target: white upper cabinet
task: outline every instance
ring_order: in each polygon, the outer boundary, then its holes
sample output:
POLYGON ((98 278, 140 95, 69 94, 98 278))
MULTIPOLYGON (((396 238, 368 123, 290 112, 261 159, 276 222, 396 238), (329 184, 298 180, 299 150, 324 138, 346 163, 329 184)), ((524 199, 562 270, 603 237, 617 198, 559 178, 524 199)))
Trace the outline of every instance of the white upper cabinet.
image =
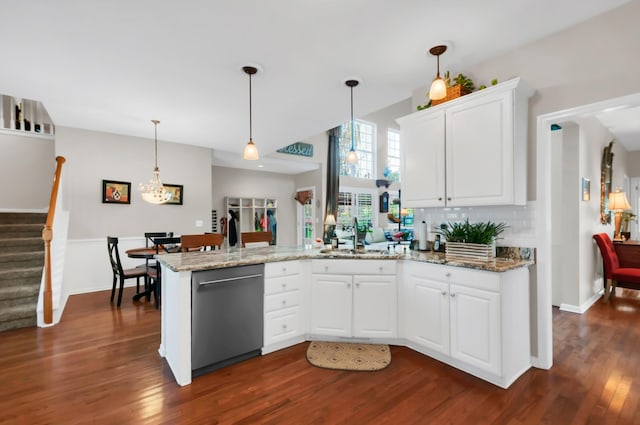
POLYGON ((526 176, 527 104, 533 91, 517 78, 498 85, 412 114, 398 119, 401 129, 403 170, 402 190, 403 206, 414 207, 450 207, 492 205, 524 205, 526 201, 526 176))

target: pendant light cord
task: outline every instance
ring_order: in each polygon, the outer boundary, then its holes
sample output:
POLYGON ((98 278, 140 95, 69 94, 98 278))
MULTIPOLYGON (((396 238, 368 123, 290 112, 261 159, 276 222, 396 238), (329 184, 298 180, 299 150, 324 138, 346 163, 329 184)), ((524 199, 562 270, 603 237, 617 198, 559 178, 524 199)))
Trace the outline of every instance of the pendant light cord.
POLYGON ((155 166, 155 170, 158 170, 157 159, 157 126, 159 122, 160 121, 154 120, 151 121, 154 123, 154 150, 155 166))
POLYGON ((353 117, 353 86, 350 87, 351 95, 351 150, 355 150, 354 140, 355 140, 354 120, 353 117))
POLYGON ((250 99, 249 106, 250 128, 250 141, 252 141, 252 76, 253 75, 249 74, 249 101, 250 99))

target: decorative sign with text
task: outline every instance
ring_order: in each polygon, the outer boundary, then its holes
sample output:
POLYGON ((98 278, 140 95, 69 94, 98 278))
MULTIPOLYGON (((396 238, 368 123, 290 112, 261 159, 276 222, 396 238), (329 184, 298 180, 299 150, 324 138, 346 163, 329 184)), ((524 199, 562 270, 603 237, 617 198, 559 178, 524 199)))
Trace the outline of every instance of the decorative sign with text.
POLYGON ((311 144, 300 142, 295 143, 279 149, 278 148, 277 152, 287 154, 302 156, 309 157, 313 157, 313 145, 311 144))

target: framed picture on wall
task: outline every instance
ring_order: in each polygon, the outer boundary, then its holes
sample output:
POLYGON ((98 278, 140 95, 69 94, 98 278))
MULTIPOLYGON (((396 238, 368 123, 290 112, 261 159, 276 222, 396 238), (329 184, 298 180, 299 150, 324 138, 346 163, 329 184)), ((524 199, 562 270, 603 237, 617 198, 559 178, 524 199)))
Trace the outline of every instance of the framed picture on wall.
POLYGON ((179 185, 167 184, 163 184, 166 191, 170 192, 172 195, 171 199, 164 204, 183 205, 183 185, 179 185))
POLYGON ((130 204, 131 183, 127 182, 107 180, 102 180, 102 203, 130 204))

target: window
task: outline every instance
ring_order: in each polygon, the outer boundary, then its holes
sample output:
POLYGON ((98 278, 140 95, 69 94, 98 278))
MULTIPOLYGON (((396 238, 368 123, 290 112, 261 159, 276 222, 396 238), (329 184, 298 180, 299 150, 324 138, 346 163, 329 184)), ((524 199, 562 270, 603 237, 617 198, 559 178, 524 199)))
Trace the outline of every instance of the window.
POLYGON ((355 128, 355 148, 358 158, 358 162, 354 165, 346 163, 346 156, 351 147, 351 123, 347 122, 341 126, 341 132, 339 144, 340 148, 340 175, 368 179, 374 179, 374 164, 375 138, 376 128, 375 124, 358 120, 354 120, 355 128))
POLYGON ((387 166, 385 170, 386 178, 388 180, 396 182, 400 182, 400 132, 394 129, 388 129, 387 136, 387 166))
POLYGON ((350 227, 353 223, 353 216, 357 217, 360 226, 373 227, 377 224, 375 219, 377 216, 374 212, 375 207, 374 202, 378 193, 374 190, 357 188, 341 188, 339 194, 337 224, 350 227))

